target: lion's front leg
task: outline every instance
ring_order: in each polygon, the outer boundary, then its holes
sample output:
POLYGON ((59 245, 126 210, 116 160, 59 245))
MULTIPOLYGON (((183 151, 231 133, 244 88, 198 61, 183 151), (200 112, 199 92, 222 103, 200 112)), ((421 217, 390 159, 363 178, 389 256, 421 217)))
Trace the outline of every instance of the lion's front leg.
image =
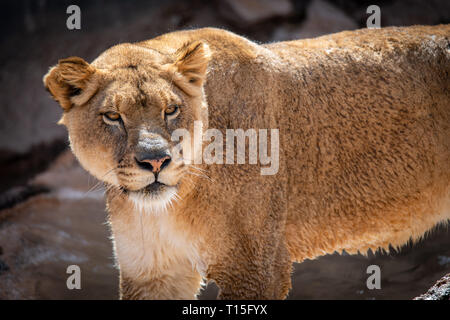
POLYGON ((285 192, 282 180, 273 176, 259 178, 261 183, 257 193, 255 193, 253 185, 257 182, 256 178, 250 183, 239 188, 239 193, 235 198, 238 202, 224 208, 220 215, 226 218, 220 229, 214 230, 213 234, 221 234, 221 239, 226 239, 215 246, 212 259, 208 260, 207 278, 215 281, 220 290, 219 299, 285 299, 291 287, 291 278, 292 262, 287 247, 285 235, 286 216, 285 197, 285 192))
POLYGON ((276 242, 270 241, 265 242, 251 241, 247 238, 245 245, 238 246, 232 251, 232 255, 223 258, 222 261, 210 266, 208 272, 208 278, 214 280, 220 289, 218 298, 230 300, 240 299, 249 300, 272 299, 285 299, 291 287, 291 275, 292 263, 283 241, 276 242))

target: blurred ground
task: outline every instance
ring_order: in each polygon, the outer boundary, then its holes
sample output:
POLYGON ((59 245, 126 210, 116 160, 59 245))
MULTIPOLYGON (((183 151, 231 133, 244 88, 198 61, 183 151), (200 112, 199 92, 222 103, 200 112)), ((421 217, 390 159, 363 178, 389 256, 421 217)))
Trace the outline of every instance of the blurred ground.
MULTIPOLYGON (((278 41, 318 36, 324 34, 364 27, 367 16, 365 10, 372 1, 278 0, 165 1, 163 5, 158 0, 120 1, 44 1, 23 0, 2 3, 0 13, 0 103, 0 253, 0 299, 58 299, 62 298, 117 299, 118 272, 113 268, 111 245, 109 241, 101 186, 87 192, 96 182, 85 173, 66 150, 67 140, 65 129, 56 125, 61 112, 57 104, 51 100, 43 88, 41 79, 51 65, 61 58, 76 55, 91 61, 107 48, 118 43, 144 40, 173 30, 208 26, 223 27, 260 42, 278 41), (82 270, 82 290, 67 290, 65 283, 67 278, 66 269, 69 264, 79 264, 82 270), (66 8, 71 4, 79 4, 82 14, 81 30, 70 31, 66 27, 66 8)), ((450 270, 450 232, 446 226, 434 231, 421 242, 404 248, 397 254, 378 254, 367 257, 330 255, 298 265, 293 276, 294 289, 290 295, 291 299, 410 299, 426 291, 438 279, 450 270), (380 265, 382 272, 382 289, 368 291, 365 284, 367 278, 366 267, 372 264, 380 265)), ((398 0, 394 1, 376 1, 381 8, 381 26, 450 23, 450 2, 446 0, 398 0)), ((210 287, 201 297, 213 298, 217 289, 210 287)))

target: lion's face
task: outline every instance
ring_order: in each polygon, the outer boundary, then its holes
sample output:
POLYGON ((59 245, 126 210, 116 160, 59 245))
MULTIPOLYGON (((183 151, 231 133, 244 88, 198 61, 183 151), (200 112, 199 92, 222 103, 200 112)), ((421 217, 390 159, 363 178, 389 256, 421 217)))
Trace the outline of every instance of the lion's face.
MULTIPOLYGON (((190 181, 189 166, 185 164, 186 149, 180 150, 179 141, 172 141, 172 135, 176 129, 186 129, 193 137, 194 121, 207 122, 207 108, 203 92, 203 87, 209 55, 207 46, 202 43, 193 43, 180 49, 171 56, 166 56, 149 49, 130 45, 122 45, 111 49, 101 56, 91 65, 79 58, 71 58, 60 61, 44 78, 44 84, 65 111, 61 121, 67 128, 72 149, 81 164, 92 174, 99 179, 126 192, 137 203, 144 201, 154 208, 163 208, 177 197, 177 191, 185 180, 190 181)), ((182 142, 193 144, 193 140, 182 142)))

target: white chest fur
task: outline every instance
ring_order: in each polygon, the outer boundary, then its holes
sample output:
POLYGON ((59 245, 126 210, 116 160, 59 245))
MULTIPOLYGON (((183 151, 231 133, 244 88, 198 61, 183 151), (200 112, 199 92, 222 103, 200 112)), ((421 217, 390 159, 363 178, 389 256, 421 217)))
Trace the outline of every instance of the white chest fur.
POLYGON ((142 279, 143 281, 164 276, 178 276, 185 273, 190 270, 196 271, 203 276, 206 268, 197 250, 197 246, 181 227, 177 225, 175 220, 170 211, 161 212, 157 214, 153 214, 148 212, 139 212, 135 211, 132 217, 127 217, 120 221, 120 217, 112 217, 111 220, 114 237, 115 249, 118 261, 120 265, 121 271, 136 279, 142 279))

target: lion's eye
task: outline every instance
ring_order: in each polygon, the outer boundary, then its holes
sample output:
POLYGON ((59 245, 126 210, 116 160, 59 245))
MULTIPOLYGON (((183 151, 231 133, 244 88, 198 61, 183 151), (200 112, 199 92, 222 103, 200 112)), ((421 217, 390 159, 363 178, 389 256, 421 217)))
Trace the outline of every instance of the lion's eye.
POLYGON ((166 118, 170 120, 171 119, 175 118, 178 114, 180 110, 180 107, 177 105, 170 105, 164 110, 164 114, 166 118))
POLYGON ((119 113, 110 111, 111 112, 107 112, 103 114, 103 115, 106 120, 113 121, 113 122, 116 121, 120 120, 121 118, 119 113))

